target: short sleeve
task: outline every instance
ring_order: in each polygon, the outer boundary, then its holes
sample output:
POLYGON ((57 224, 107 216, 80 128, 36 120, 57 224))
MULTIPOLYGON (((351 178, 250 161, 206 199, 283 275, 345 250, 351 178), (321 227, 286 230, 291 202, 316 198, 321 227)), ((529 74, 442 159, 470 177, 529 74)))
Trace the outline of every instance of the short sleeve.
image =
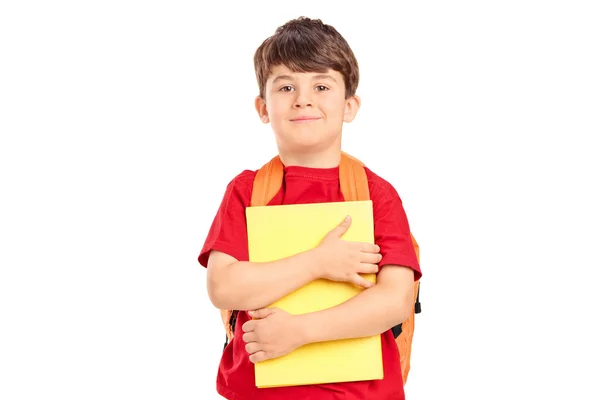
POLYGON ((227 187, 224 196, 210 228, 204 244, 198 257, 198 261, 202 266, 207 267, 209 255, 211 251, 216 250, 227 254, 233 257, 239 261, 248 261, 248 254, 247 233, 245 211, 250 202, 251 192, 251 186, 255 173, 251 171, 245 171, 230 182, 227 187))
POLYGON ((382 259, 379 265, 396 265, 408 267, 414 270, 415 281, 421 278, 422 274, 414 246, 413 246, 409 224, 401 199, 396 191, 391 184, 367 170, 368 175, 370 175, 371 197, 373 201, 374 223, 375 243, 381 248, 382 259))

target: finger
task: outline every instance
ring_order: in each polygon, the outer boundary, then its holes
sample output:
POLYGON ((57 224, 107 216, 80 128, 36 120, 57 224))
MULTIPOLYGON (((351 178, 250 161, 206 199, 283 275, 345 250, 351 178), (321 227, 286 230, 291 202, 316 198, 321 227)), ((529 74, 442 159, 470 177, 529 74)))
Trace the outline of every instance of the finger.
POLYGON ((264 361, 270 358, 265 351, 259 351, 255 353, 251 355, 250 354, 249 360, 253 363, 257 363, 263 361, 264 361))
POLYGON ((353 277, 352 282, 353 283, 364 288, 369 288, 373 286, 373 283, 369 281, 368 281, 359 275, 357 274, 353 277))
POLYGON ((243 332, 250 332, 254 331, 255 327, 257 323, 255 320, 250 320, 243 324, 242 327, 243 332))
POLYGON ((379 263, 382 259, 382 255, 378 253, 372 254, 374 253, 364 253, 362 254, 361 255, 361 262, 366 263, 375 264, 379 263))
POLYGON ((379 268, 377 264, 365 263, 361 263, 360 271, 359 272, 364 274, 368 274, 377 273, 379 270, 379 268))
POLYGON ((350 216, 346 216, 342 222, 329 233, 329 235, 333 235, 339 238, 340 237, 347 231, 351 224, 351 218, 350 216))
POLYGON ((245 343, 256 342, 258 339, 258 335, 254 332, 243 333, 242 339, 245 343))
POLYGON ((250 342, 245 345, 245 349, 247 353, 251 355, 263 350, 260 344, 256 342, 250 342))
POLYGON ((369 243, 362 242, 359 247, 362 252, 367 253, 376 253, 374 254, 380 253, 380 248, 378 245, 369 243))
POLYGON ((265 308, 267 309, 262 309, 250 311, 247 313, 253 318, 260 319, 265 318, 270 315, 274 313, 276 310, 276 308, 265 308))

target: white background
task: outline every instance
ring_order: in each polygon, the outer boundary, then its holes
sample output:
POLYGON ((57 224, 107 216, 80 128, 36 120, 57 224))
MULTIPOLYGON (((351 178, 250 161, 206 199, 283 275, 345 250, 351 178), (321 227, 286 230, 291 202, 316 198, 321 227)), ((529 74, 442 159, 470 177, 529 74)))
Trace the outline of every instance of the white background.
POLYGON ((600 15, 592 1, 414 2, 300 2, 245 2, 204 5, 194 1, 5 2, 0 7, 0 249, 0 399, 216 399, 215 378, 224 336, 218 312, 209 302, 205 289, 205 270, 195 261, 228 181, 244 169, 256 169, 276 153, 272 131, 258 120, 252 104, 257 91, 252 61, 254 50, 284 22, 304 14, 335 26, 354 49, 362 70, 359 90, 363 105, 356 120, 344 127, 344 148, 397 187, 422 252, 422 314, 418 314, 411 372, 406 390, 408 399, 597 399, 598 346, 598 285, 591 274, 600 267, 599 247, 598 138, 600 131, 600 15))

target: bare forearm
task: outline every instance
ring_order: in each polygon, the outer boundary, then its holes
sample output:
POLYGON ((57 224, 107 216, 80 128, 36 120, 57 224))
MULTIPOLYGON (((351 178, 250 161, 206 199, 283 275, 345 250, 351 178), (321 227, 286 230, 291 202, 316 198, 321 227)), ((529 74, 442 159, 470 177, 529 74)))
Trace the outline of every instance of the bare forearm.
POLYGON ((302 328, 303 342, 308 343, 342 339, 365 337, 380 334, 409 318, 410 302, 409 297, 398 293, 398 289, 390 286, 380 285, 375 285, 340 305, 324 310, 298 316, 302 328))
POLYGON ((214 305, 220 309, 251 310, 266 307, 288 294, 318 278, 318 259, 314 251, 310 250, 287 258, 270 262, 256 263, 239 261, 208 275, 209 296, 214 305))

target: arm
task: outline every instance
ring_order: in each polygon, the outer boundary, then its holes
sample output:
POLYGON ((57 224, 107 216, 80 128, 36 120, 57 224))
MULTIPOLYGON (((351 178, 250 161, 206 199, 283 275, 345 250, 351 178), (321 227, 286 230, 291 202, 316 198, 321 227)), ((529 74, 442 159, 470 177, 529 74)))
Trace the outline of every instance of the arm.
POLYGON ((276 261, 260 263, 240 261, 222 252, 212 251, 209 258, 207 283, 209 296, 213 304, 220 309, 251 310, 264 308, 288 294, 316 279, 322 278, 332 280, 352 282, 357 285, 368 288, 374 285, 362 277, 360 273, 375 273, 378 268, 376 263, 380 261, 379 246, 373 244, 345 241, 340 239, 350 226, 352 220, 348 218, 328 233, 316 248, 276 261))
POLYGON ((254 173, 243 172, 229 183, 198 259, 201 265, 207 267, 207 289, 209 297, 214 306, 221 309, 242 310, 265 307, 299 287, 308 283, 316 278, 314 271, 316 267, 313 252, 298 255, 270 263, 248 263, 247 230, 245 211, 250 202, 254 173))
POLYGON ((311 342, 316 342, 334 339, 362 337, 379 334, 404 321, 409 317, 414 306, 414 281, 421 276, 418 260, 412 242, 407 217, 400 198, 394 187, 386 181, 367 170, 370 181, 370 188, 377 188, 371 191, 374 212, 375 242, 380 246, 383 257, 379 264, 381 268, 377 277, 377 285, 362 292, 348 301, 330 309, 304 315, 300 324, 307 329, 299 329, 305 335, 301 339, 311 342))
POLYGON ((305 344, 339 339, 372 336, 382 333, 404 321, 411 315, 414 304, 414 280, 422 277, 417 256, 414 250, 407 219, 400 198, 388 182, 379 183, 382 190, 374 192, 375 241, 383 258, 376 261, 381 267, 378 274, 377 284, 363 291, 349 300, 332 308, 312 313, 300 315, 292 315, 276 308, 261 309, 248 312, 255 319, 245 322, 242 328, 244 332, 243 338, 252 363, 282 356, 305 344))
POLYGON ((351 299, 337 306, 324 310, 297 316, 297 321, 300 326, 300 341, 304 344, 308 343, 350 338, 365 337, 380 334, 406 320, 409 316, 414 305, 414 272, 411 268, 389 265, 382 268, 378 275, 377 284, 371 288, 363 291, 351 299))
POLYGON ((254 363, 283 356, 306 344, 325 341, 378 335, 403 321, 410 315, 413 302, 414 272, 411 268, 389 265, 382 268, 378 275, 378 281, 376 285, 362 292, 351 299, 337 306, 321 311, 299 315, 292 315, 277 308, 267 308, 249 312, 252 318, 256 318, 245 323, 242 327, 244 334, 242 338, 246 344, 245 348, 250 356, 250 361, 254 363))
POLYGON ((212 251, 208 262, 207 285, 208 292, 211 302, 219 309, 251 310, 266 307, 284 296, 318 278, 318 258, 314 249, 284 259, 263 263, 242 262, 226 254, 218 251, 212 251))

